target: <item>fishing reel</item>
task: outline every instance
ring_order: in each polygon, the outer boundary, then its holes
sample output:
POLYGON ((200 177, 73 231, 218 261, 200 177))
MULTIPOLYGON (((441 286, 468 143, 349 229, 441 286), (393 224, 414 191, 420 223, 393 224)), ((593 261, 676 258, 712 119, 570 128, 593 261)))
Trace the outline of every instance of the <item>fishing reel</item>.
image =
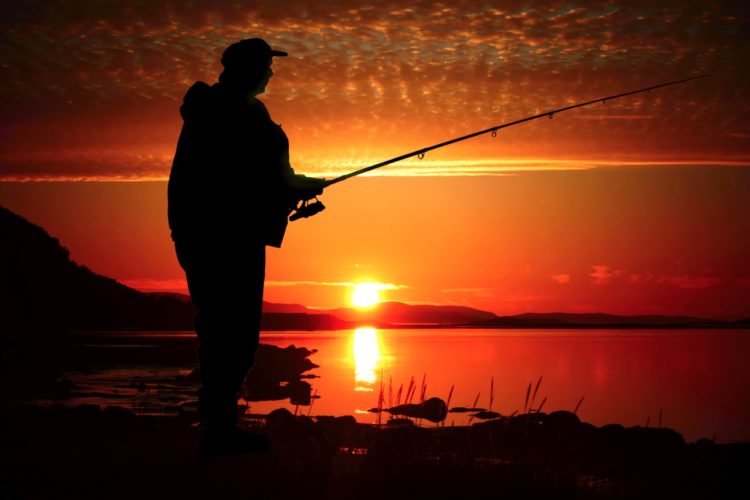
POLYGON ((297 206, 289 217, 290 222, 303 218, 307 218, 315 215, 325 209, 325 207, 322 202, 315 197, 314 199, 303 200, 299 206, 297 206))

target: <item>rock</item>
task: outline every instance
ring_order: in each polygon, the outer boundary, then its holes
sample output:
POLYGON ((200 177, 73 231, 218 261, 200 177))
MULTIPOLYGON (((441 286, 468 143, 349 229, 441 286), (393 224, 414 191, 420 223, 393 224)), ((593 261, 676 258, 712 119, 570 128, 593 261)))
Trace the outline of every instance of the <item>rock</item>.
POLYGON ((607 424, 600 427, 601 432, 610 433, 620 432, 624 431, 624 427, 620 424, 612 423, 611 424, 607 424))
POLYGON ((280 424, 290 422, 295 419, 294 415, 288 410, 285 408, 279 408, 270 412, 266 418, 267 424, 270 427, 276 426, 280 424))
POLYGON ((450 413, 460 413, 477 412, 486 411, 486 409, 484 408, 479 408, 459 407, 455 407, 449 410, 450 413))
POLYGON ((386 424, 389 427, 410 427, 415 425, 413 421, 407 418, 394 418, 388 420, 386 424))
POLYGON ((314 417, 315 422, 324 429, 339 432, 344 432, 357 426, 356 419, 350 415, 342 416, 337 417, 333 416, 318 416, 314 417))
POLYGON ((357 421, 353 416, 349 415, 335 417, 336 424, 342 427, 349 427, 357 425, 357 421))
POLYGON ((547 415, 543 425, 549 432, 561 435, 572 435, 581 423, 577 415, 568 411, 560 410, 562 411, 555 411, 547 415))
POLYGON ((483 410, 476 413, 472 414, 472 417, 475 418, 483 420, 487 420, 494 419, 498 418, 502 416, 500 413, 492 411, 487 410, 483 410))
POLYGON ((711 439, 705 438, 701 438, 695 442, 695 447, 699 448, 700 449, 710 449, 716 446, 716 442, 711 439))
POLYGON ((401 405, 385 410, 394 415, 401 415, 414 418, 422 418, 436 423, 444 420, 447 415, 447 405, 442 399, 433 397, 426 400, 420 404, 409 404, 401 405))

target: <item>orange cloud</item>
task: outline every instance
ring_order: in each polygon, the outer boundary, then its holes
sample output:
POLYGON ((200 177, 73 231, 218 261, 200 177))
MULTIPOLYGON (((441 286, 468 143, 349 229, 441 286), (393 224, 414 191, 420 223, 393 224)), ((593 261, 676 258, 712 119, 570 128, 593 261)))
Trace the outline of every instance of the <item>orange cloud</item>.
POLYGON ((550 276, 553 281, 559 284, 567 284, 571 282, 571 275, 569 274, 554 274, 550 276))
POLYGON ((722 68, 712 79, 628 99, 507 130, 494 141, 479 139, 450 150, 451 159, 473 161, 491 158, 606 160, 617 161, 750 160, 748 144, 738 139, 749 133, 745 118, 750 110, 747 89, 737 82, 748 81, 748 42, 742 34, 744 19, 728 4, 708 4, 688 9, 637 2, 576 7, 558 1, 535 6, 515 0, 495 7, 464 0, 445 5, 406 6, 388 1, 372 5, 353 5, 349 2, 258 1, 245 6, 196 4, 175 0, 138 5, 107 3, 92 7, 85 1, 19 5, 0 21, 3 31, 4 77, 0 86, 0 178, 157 178, 166 176, 180 124, 177 108, 186 88, 196 80, 214 81, 220 69, 218 61, 224 47, 242 37, 263 36, 292 55, 275 64, 276 75, 265 98, 274 118, 282 123, 291 139, 293 159, 310 172, 345 159, 385 158, 462 134, 563 105, 666 80, 722 68))
POLYGON ((592 271, 589 276, 592 278, 595 285, 602 285, 607 284, 611 282, 613 278, 617 278, 623 276, 625 273, 625 271, 619 270, 614 270, 608 265, 599 264, 591 266, 592 271))
POLYGON ((659 281, 667 282, 681 289, 700 289, 715 286, 721 282, 720 278, 709 276, 690 276, 685 275, 681 276, 662 276, 659 281))

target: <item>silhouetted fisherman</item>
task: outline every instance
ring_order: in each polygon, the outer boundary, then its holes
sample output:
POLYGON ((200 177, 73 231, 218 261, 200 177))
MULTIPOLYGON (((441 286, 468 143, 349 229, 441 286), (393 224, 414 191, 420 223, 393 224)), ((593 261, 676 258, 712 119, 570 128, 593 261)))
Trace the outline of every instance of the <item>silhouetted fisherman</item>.
POLYGON ((272 57, 288 55, 273 49, 262 39, 244 39, 228 47, 221 58, 224 69, 215 85, 196 82, 188 91, 180 110, 184 121, 172 167, 168 188, 169 222, 179 262, 185 272, 191 297, 198 310, 195 326, 199 342, 199 363, 202 380, 199 397, 202 432, 198 450, 200 456, 227 455, 268 450, 269 442, 265 437, 241 431, 236 426, 238 393, 251 366, 258 346, 265 270, 265 245, 280 246, 290 209, 300 201, 312 198, 322 191, 322 180, 296 175, 290 165, 288 140, 281 127, 272 121, 265 106, 255 97, 263 92, 272 74, 272 57))

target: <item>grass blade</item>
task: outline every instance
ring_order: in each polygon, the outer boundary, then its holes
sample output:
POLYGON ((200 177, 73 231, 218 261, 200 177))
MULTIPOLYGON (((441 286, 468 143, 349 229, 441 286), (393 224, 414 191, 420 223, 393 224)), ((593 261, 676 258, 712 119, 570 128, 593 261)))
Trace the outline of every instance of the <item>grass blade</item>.
POLYGON ((450 404, 454 390, 455 385, 452 385, 448 394, 446 406, 449 408, 450 408, 450 404))
POLYGON ((494 399, 494 375, 491 379, 490 393, 489 410, 490 411, 492 411, 492 407, 494 399))
POLYGON ((531 382, 530 382, 527 389, 524 405, 524 413, 526 413, 528 408, 529 399, 531 390, 531 382))
POLYGON ((547 400, 547 397, 544 397, 541 403, 538 408, 537 407, 536 413, 541 413, 541 411, 543 407, 547 400))
POLYGON ((586 395, 582 396, 576 405, 573 413, 577 415, 579 409, 584 400, 585 396, 586 395))
POLYGON ((308 410, 307 416, 309 417, 311 413, 317 394, 317 387, 312 394, 310 406, 308 410))
POLYGON ((540 376, 538 380, 534 389, 533 394, 531 400, 530 407, 533 407, 538 391, 542 381, 543 376, 540 376))

